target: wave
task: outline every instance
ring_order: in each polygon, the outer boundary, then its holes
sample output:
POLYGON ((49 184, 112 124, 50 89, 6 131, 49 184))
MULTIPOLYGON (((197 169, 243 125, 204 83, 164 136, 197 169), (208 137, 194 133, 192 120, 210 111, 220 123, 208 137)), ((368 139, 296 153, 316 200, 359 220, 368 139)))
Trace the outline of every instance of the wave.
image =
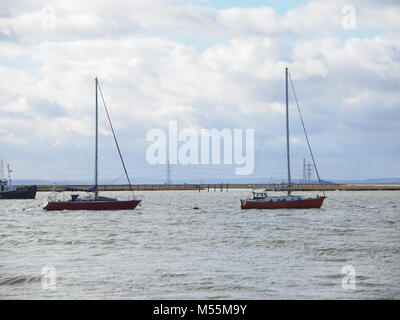
POLYGON ((41 281, 42 277, 37 275, 35 276, 16 276, 12 277, 0 278, 0 285, 11 285, 28 284, 37 282, 41 281))

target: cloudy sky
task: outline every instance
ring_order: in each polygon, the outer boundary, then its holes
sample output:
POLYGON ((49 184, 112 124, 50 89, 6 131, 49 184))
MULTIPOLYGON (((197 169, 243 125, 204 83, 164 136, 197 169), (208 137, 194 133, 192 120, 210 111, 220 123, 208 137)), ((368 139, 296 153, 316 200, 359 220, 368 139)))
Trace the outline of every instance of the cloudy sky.
MULTIPOLYGON (((15 179, 75 180, 93 177, 94 77, 99 78, 130 174, 136 183, 165 181, 165 166, 148 164, 145 155, 150 143, 146 141, 146 133, 153 128, 166 129, 169 120, 176 120, 180 128, 255 129, 255 173, 249 178, 281 178, 285 175, 284 67, 288 66, 293 79, 321 176, 326 179, 359 179, 389 177, 400 177, 400 82, 400 7, 397 1, 348 0, 344 1, 312 0, 308 1, 264 0, 187 0, 41 1, 1 0, 0 8, 0 156, 11 165, 15 179)), ((121 165, 103 112, 100 121, 100 168, 102 181, 123 182, 121 165)), ((172 180, 205 181, 209 179, 234 179, 234 166, 171 166, 172 180)), ((291 104, 293 171, 295 178, 301 178, 303 157, 309 159, 295 104, 291 104)))

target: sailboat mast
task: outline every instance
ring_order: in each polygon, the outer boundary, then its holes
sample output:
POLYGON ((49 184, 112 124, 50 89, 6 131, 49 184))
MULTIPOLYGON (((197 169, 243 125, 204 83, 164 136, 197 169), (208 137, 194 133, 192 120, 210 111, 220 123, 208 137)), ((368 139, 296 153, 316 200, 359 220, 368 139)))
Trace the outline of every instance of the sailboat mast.
POLYGON ((1 159, 0 162, 0 180, 3 179, 5 179, 4 172, 4 166, 3 159, 1 159))
POLYGON ((290 197, 291 193, 291 182, 290 163, 290 153, 289 134, 289 109, 288 90, 288 69, 286 66, 285 70, 286 90, 286 126, 287 154, 287 159, 288 179, 288 194, 290 197))
POLYGON ((11 174, 12 170, 10 170, 10 167, 8 163, 7 166, 8 175, 9 183, 10 187, 12 185, 11 174))
POLYGON ((98 81, 96 76, 95 81, 95 129, 95 192, 95 197, 99 196, 98 195, 98 88, 98 81))

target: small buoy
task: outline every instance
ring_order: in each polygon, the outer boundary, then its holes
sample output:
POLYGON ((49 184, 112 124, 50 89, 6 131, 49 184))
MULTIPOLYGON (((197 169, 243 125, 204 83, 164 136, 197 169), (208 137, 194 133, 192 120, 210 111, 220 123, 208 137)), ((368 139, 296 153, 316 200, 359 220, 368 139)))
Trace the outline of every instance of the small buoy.
POLYGON ((200 208, 196 206, 193 207, 194 210, 198 210, 200 208))

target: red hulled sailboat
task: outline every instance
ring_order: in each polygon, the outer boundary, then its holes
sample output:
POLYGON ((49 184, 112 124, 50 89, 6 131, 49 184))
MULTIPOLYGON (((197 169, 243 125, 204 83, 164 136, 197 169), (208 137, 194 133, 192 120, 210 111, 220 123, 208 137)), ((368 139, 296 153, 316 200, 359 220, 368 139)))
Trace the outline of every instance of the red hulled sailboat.
POLYGON ((57 201, 52 199, 48 199, 44 205, 43 209, 48 210, 58 211, 65 210, 131 210, 136 208, 140 204, 141 200, 134 199, 130 200, 119 200, 114 198, 94 196, 89 196, 82 198, 74 198, 75 195, 71 195, 71 200, 65 201, 57 201))
MULTIPOLYGON (((252 197, 247 199, 241 200, 241 209, 301 209, 320 208, 322 205, 326 197, 323 190, 323 196, 310 197, 298 196, 292 195, 291 171, 290 168, 290 156, 289 133, 289 108, 288 85, 288 67, 285 68, 286 92, 286 148, 288 176, 287 195, 281 196, 269 196, 265 190, 257 191, 258 190, 252 192, 252 197)), ((302 117, 300 112, 300 117, 313 163, 318 178, 319 184, 321 182, 307 135, 302 117)), ((295 93, 292 81, 291 81, 293 92, 295 93)), ((298 103, 297 106, 299 109, 298 103)))
POLYGON ((302 209, 319 208, 322 206, 325 196, 309 197, 288 195, 286 196, 269 196, 267 192, 263 190, 259 191, 255 190, 257 191, 253 191, 253 197, 245 200, 241 200, 241 208, 244 209, 302 209))
POLYGON ((135 209, 139 204, 140 206, 142 200, 137 198, 133 193, 128 173, 124 162, 122 156, 111 121, 97 78, 95 80, 95 115, 96 119, 95 130, 95 183, 92 189, 86 190, 73 188, 69 188, 62 190, 53 190, 53 192, 46 201, 43 206, 43 210, 130 210, 135 209), (132 193, 132 196, 128 199, 121 200, 121 199, 99 196, 98 191, 98 91, 100 92, 103 103, 111 129, 122 164, 126 176, 132 193), (88 196, 80 198, 78 194, 72 194, 69 200, 58 200, 56 196, 57 191, 85 191, 89 193, 88 196))

